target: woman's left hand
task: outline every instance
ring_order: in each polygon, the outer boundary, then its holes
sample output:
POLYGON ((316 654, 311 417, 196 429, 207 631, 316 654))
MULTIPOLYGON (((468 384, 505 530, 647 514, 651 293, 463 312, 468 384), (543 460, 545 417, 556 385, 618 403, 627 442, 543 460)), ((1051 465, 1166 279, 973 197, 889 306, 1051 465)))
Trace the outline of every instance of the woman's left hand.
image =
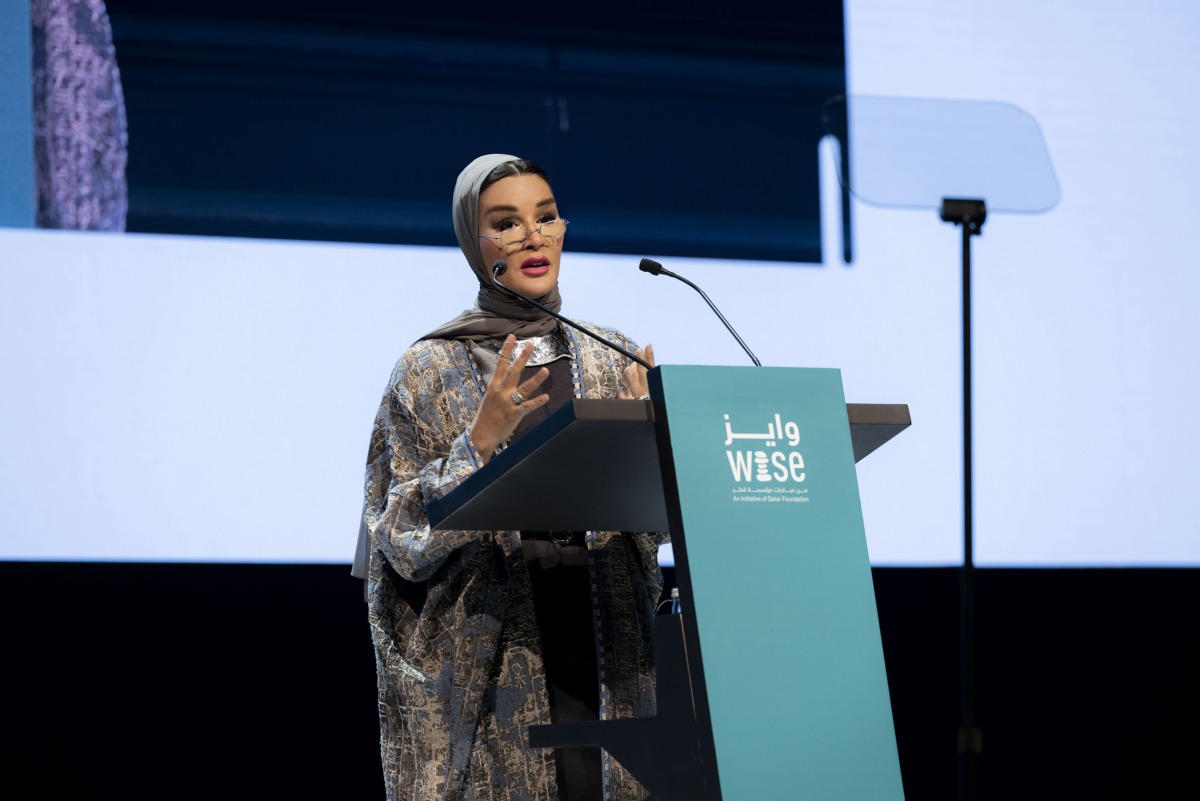
MULTIPOLYGON (((624 377, 626 388, 618 393, 618 397, 622 399, 638 399, 648 396, 647 368, 636 362, 632 362, 624 369, 624 377)), ((635 350, 636 355, 651 365, 655 365, 652 345, 648 344, 643 348, 635 350)))

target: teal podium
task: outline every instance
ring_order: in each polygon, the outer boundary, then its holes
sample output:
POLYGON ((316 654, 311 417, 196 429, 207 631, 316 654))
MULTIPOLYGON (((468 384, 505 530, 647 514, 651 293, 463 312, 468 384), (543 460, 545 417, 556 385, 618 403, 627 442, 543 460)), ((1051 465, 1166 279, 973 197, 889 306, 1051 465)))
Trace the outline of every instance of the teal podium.
POLYGON ((903 800, 903 789, 854 463, 910 425, 907 406, 846 404, 837 369, 665 366, 650 371, 651 401, 574 401, 559 410, 427 511, 435 529, 668 530, 671 535, 681 610, 655 618, 657 712, 654 717, 530 727, 529 740, 533 747, 603 747, 661 800, 756 801, 774 799, 903 800), (540 491, 536 509, 521 503, 520 487, 535 485, 540 491), (563 492, 546 485, 553 476, 563 476, 563 492), (580 468, 596 473, 580 480, 580 468))

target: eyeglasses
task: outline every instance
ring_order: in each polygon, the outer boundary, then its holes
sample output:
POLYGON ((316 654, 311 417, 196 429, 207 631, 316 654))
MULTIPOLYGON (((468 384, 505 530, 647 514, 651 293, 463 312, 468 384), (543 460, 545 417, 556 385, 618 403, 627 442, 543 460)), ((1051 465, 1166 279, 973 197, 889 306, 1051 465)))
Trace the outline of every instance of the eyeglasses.
POLYGON ((499 236, 484 235, 480 234, 479 237, 498 241, 501 247, 505 249, 514 249, 524 244, 532 233, 536 232, 553 243, 564 235, 569 221, 561 218, 557 218, 540 223, 531 229, 520 226, 514 226, 501 232, 499 236))

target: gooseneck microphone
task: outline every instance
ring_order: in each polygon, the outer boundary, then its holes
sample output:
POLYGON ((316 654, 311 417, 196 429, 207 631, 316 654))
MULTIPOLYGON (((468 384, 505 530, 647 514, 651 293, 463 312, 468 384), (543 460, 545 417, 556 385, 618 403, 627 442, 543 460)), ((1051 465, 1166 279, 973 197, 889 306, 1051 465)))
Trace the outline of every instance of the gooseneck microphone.
POLYGON ((639 265, 639 270, 655 275, 664 274, 683 282, 697 291, 745 351, 756 366, 761 366, 760 362, 722 314, 703 291, 698 286, 687 279, 663 267, 659 262, 646 258, 642 258, 639 265))
POLYGON ((498 282, 498 278, 507 271, 507 262, 503 259, 497 259, 492 266, 492 276, 495 286, 510 295, 532 305, 619 353, 649 370, 654 368, 648 362, 641 358, 573 321, 549 309, 543 305, 517 292, 511 288, 498 282))

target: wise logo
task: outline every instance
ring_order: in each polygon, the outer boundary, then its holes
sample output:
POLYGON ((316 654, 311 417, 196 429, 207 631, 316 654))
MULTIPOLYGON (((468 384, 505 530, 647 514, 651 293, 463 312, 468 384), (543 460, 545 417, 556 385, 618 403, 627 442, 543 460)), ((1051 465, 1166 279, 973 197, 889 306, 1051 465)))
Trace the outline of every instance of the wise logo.
POLYGON ((805 463, 800 448, 800 430, 798 424, 793 421, 784 422, 781 414, 776 413, 773 420, 768 421, 765 433, 739 433, 734 431, 734 425, 729 414, 724 414, 726 456, 733 480, 747 484, 770 484, 801 485, 806 479, 805 463))

